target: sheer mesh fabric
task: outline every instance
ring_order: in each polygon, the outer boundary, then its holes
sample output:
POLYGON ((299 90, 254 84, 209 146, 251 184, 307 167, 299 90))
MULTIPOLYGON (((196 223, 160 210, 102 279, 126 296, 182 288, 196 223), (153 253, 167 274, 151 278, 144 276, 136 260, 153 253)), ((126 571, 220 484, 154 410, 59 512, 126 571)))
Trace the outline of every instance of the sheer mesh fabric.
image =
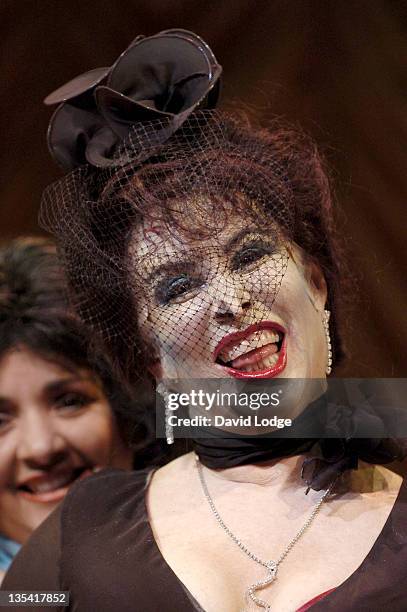
MULTIPOLYGON (((329 245, 314 239, 321 227, 328 231, 330 200, 327 182, 314 147, 305 137, 277 126, 270 131, 257 131, 230 116, 213 111, 195 112, 169 139, 165 120, 135 124, 126 139, 114 154, 115 164, 104 171, 83 165, 47 188, 42 205, 41 224, 57 236, 71 283, 75 303, 84 319, 102 333, 112 351, 130 365, 144 367, 164 354, 168 357, 167 369, 175 377, 191 376, 195 365, 202 361, 202 335, 204 312, 211 312, 217 322, 206 329, 206 346, 213 346, 223 336, 222 325, 235 306, 244 310, 244 326, 264 320, 277 295, 286 271, 291 245, 295 243, 334 269, 329 245)), ((252 335, 249 349, 255 349, 265 341, 260 332, 252 335)), ((230 365, 234 355, 220 355, 218 365, 230 365)), ((336 299, 332 288, 330 300, 336 299)), ((264 368, 269 362, 256 364, 264 368)))

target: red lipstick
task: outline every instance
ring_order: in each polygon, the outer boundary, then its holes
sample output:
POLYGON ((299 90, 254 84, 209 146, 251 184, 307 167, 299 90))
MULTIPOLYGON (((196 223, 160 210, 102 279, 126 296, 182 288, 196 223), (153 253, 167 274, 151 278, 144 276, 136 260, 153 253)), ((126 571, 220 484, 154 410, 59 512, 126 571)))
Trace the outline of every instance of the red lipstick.
MULTIPOLYGON (((215 362, 219 355, 226 346, 232 346, 237 344, 255 332, 268 329, 279 332, 283 335, 283 338, 277 361, 273 366, 260 370, 246 371, 227 366, 222 366, 230 376, 241 379, 262 379, 273 378, 283 371, 287 363, 286 342, 286 330, 280 324, 270 321, 263 321, 258 323, 251 325, 244 330, 227 335, 218 344, 213 353, 213 358, 215 362)), ((263 347, 257 349, 260 355, 263 347)))

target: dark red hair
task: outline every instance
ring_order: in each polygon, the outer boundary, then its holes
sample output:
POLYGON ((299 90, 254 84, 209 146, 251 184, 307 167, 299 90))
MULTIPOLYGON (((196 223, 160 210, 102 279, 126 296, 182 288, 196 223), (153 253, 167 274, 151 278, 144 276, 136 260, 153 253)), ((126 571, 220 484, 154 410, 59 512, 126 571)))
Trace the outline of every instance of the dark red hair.
MULTIPOLYGON (((129 265, 128 248, 136 225, 146 218, 153 226, 157 219, 157 210, 161 220, 187 233, 191 231, 191 223, 184 224, 173 213, 172 203, 189 200, 196 195, 209 195, 217 220, 226 222, 226 201, 239 208, 243 200, 255 203, 257 219, 261 208, 262 218, 277 226, 287 239, 295 243, 318 264, 326 280, 328 289, 327 307, 331 312, 330 326, 334 366, 343 356, 339 325, 341 266, 334 225, 331 192, 324 164, 313 141, 301 132, 276 122, 267 129, 256 129, 246 120, 221 113, 197 113, 163 146, 152 149, 148 159, 141 163, 139 158, 130 159, 128 153, 144 144, 136 127, 117 155, 126 160, 108 172, 84 167, 72 173, 48 190, 42 215, 43 223, 56 234, 65 257, 69 281, 81 316, 101 331, 116 362, 128 381, 145 369, 147 354, 137 330, 137 298, 132 277, 137 277, 137 271, 129 265), (138 146, 133 145, 137 135, 138 146)), ((194 237, 207 231, 204 223, 193 228, 194 237)))

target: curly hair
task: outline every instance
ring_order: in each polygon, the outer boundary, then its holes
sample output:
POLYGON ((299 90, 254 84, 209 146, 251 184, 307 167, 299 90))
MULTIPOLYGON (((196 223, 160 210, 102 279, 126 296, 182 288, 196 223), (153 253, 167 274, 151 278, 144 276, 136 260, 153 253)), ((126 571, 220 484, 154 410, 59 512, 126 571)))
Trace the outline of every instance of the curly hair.
POLYGON ((41 219, 44 226, 56 234, 65 259, 69 281, 77 307, 86 320, 101 331, 112 356, 128 381, 134 380, 145 367, 149 357, 137 328, 137 293, 133 290, 137 271, 129 260, 129 246, 137 226, 146 219, 152 227, 158 220, 194 239, 205 236, 216 230, 205 215, 187 215, 188 203, 205 198, 216 213, 214 220, 218 229, 227 222, 231 204, 239 214, 267 221, 276 226, 286 239, 297 245, 318 264, 327 282, 334 365, 344 356, 339 331, 339 312, 341 273, 340 252, 334 226, 331 190, 325 165, 313 141, 302 132, 275 121, 266 129, 258 129, 248 120, 217 112, 201 111, 196 113, 162 146, 151 145, 153 126, 140 130, 136 125, 116 155, 117 165, 108 171, 82 167, 49 187, 44 196, 41 219), (175 214, 180 204, 184 203, 183 215, 175 214), (143 162, 136 154, 144 150, 143 162))

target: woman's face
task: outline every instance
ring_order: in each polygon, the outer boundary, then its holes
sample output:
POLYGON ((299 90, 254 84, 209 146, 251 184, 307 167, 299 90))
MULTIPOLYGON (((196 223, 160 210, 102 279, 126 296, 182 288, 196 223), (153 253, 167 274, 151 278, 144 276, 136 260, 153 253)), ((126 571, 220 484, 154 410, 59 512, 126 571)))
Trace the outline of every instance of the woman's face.
POLYGON ((131 251, 132 260, 141 277, 139 324, 145 339, 154 347, 156 359, 153 369, 157 377, 166 379, 231 377, 240 378, 324 378, 327 361, 327 348, 322 319, 326 297, 326 284, 316 264, 305 263, 298 248, 285 244, 271 225, 252 224, 241 216, 232 214, 223 230, 211 238, 187 240, 174 230, 170 232, 162 225, 142 226, 135 233, 131 251))
POLYGON ((131 454, 119 435, 111 409, 98 380, 87 370, 68 370, 55 363, 46 360, 24 348, 9 351, 0 359, 0 532, 11 539, 23 543, 64 497, 73 482, 105 466, 131 468, 131 454))

